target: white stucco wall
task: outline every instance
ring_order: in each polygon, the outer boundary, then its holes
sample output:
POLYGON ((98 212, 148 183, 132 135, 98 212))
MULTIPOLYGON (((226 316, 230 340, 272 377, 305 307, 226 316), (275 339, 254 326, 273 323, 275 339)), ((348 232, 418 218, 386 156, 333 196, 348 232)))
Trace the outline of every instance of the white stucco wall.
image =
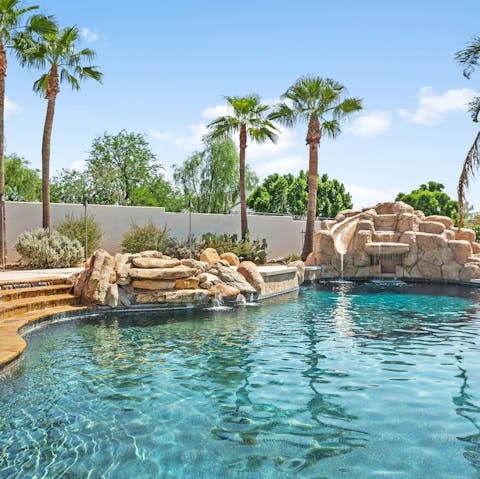
MULTIPOLYGON (((122 251, 120 245, 123 234, 130 229, 132 222, 143 226, 151 220, 159 227, 167 226, 170 235, 179 238, 184 238, 188 237, 189 219, 188 213, 173 213, 165 212, 164 208, 150 207, 135 207, 88 205, 88 214, 93 215, 102 228, 104 234, 99 245, 111 253, 122 251)), ((248 222, 251 239, 267 239, 269 259, 294 253, 299 254, 302 246, 305 221, 295 221, 291 217, 280 216, 249 215, 248 222)), ((8 261, 15 261, 18 257, 13 248, 14 243, 19 234, 25 231, 40 228, 42 221, 42 203, 6 202, 7 253, 8 261)), ((198 237, 207 232, 217 233, 240 234, 240 214, 221 215, 192 213, 192 233, 198 237)), ((83 218, 84 209, 82 205, 64 204, 51 204, 52 227, 64 220, 66 215, 72 213, 76 216, 83 218)))

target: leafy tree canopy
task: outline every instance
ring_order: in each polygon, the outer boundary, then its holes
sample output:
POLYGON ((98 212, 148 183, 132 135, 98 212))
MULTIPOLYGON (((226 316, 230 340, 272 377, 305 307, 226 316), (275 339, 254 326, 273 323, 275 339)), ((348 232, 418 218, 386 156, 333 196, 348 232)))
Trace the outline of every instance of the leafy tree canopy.
POLYGON ((5 155, 5 199, 9 201, 39 201, 41 197, 41 180, 39 170, 30 168, 30 163, 23 158, 15 154, 5 155))
POLYGON ((88 168, 83 172, 72 170, 64 169, 52 179, 51 196, 53 202, 72 202, 81 203, 85 196, 90 203, 111 205, 162 206, 171 211, 180 211, 184 204, 183 200, 164 177, 162 172, 163 168, 158 162, 144 135, 122 131, 115 135, 106 133, 94 139, 89 157, 86 162, 88 168))
MULTIPOLYGON (((240 195, 239 186, 239 159, 235 145, 231 139, 227 138, 212 139, 207 137, 204 141, 204 149, 193 153, 188 159, 174 169, 174 180, 176 184, 182 191, 187 203, 191 201, 193 211, 203 213, 227 213, 237 204, 240 195)), ((251 191, 258 183, 258 177, 246 166, 246 189, 251 191)))
MULTIPOLYGON (((302 169, 296 178, 291 174, 282 175, 276 174, 268 176, 261 185, 256 188, 247 199, 248 206, 257 212, 263 212, 306 216, 308 201, 308 176, 302 169)), ((334 217, 340 211, 352 207, 351 195, 345 190, 345 186, 336 179, 329 180, 327 173, 319 177, 317 192, 317 206, 316 215, 320 217, 334 217)))
POLYGON ((396 201, 402 201, 410 205, 415 209, 423 211, 427 216, 432 215, 440 215, 447 216, 455 220, 457 219, 458 211, 458 206, 457 201, 452 200, 448 194, 444 192, 444 185, 440 183, 429 181, 428 184, 421 184, 419 188, 414 190, 407 194, 401 192, 396 196, 396 201))

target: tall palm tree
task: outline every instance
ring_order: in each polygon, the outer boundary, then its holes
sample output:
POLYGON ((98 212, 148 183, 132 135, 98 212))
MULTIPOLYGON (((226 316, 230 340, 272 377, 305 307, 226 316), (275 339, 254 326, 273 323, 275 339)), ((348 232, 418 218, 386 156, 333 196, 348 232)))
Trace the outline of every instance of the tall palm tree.
POLYGON ((57 96, 60 90, 60 84, 65 82, 70 85, 73 90, 79 90, 81 81, 91 79, 101 82, 102 74, 96 67, 91 65, 91 61, 95 58, 95 52, 87 48, 77 50, 76 46, 80 38, 78 28, 75 26, 62 29, 57 28, 52 32, 37 36, 32 40, 23 38, 19 40, 18 45, 23 47, 18 49, 18 56, 23 64, 40 69, 48 69, 33 85, 34 92, 44 95, 47 100, 47 108, 42 141, 42 176, 43 228, 50 231, 51 226, 50 213, 50 194, 49 187, 50 153, 51 137, 57 96))
POLYGON ((7 49, 13 47, 15 38, 20 34, 44 33, 52 30, 54 25, 51 17, 46 17, 42 15, 33 15, 27 19, 27 14, 39 8, 38 6, 22 6, 23 2, 20 0, 0 0, 0 235, 1 263, 3 268, 6 254, 6 232, 4 203, 5 185, 4 156, 4 126, 5 104, 6 81, 7 67, 7 49))
POLYGON ((269 140, 275 143, 277 140, 277 128, 265 117, 270 107, 262 104, 258 95, 252 94, 243 97, 233 96, 227 96, 225 98, 232 110, 232 114, 220 117, 207 125, 210 131, 209 136, 212 139, 230 137, 234 134, 239 134, 239 176, 241 216, 241 238, 245 239, 248 229, 246 203, 245 172, 245 156, 247 145, 247 138, 254 142, 263 143, 269 140))
MULTIPOLYGON (((463 224, 464 214, 464 208, 466 201, 466 193, 471 179, 480 166, 479 149, 480 151, 480 133, 479 131, 464 161, 457 188, 458 196, 458 227, 461 228, 463 224)), ((480 36, 476 36, 465 49, 457 52, 455 58, 464 68, 463 73, 465 77, 469 79, 480 62, 480 36)), ((476 96, 469 104, 469 111, 474 122, 478 122, 478 118, 480 114, 480 96, 476 96)))
POLYGON ((327 78, 305 76, 298 79, 282 96, 284 102, 279 104, 269 116, 271 120, 277 121, 288 127, 292 127, 298 122, 305 122, 308 126, 306 138, 306 143, 309 147, 308 194, 307 222, 304 243, 301 256, 304 261, 312 251, 315 226, 318 179, 318 149, 322 136, 326 135, 334 138, 341 133, 340 122, 352 113, 362 109, 361 99, 355 98, 343 98, 346 93, 345 87, 333 79, 327 78))

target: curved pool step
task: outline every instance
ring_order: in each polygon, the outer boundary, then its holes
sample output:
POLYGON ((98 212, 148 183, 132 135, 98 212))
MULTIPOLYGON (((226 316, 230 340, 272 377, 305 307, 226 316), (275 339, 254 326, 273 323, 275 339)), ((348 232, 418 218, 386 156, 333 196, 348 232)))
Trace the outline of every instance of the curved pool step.
POLYGON ((51 295, 66 294, 71 293, 72 289, 72 285, 70 284, 61 283, 61 284, 44 285, 38 286, 23 285, 9 288, 10 289, 0 289, 0 305, 3 302, 9 302, 22 299, 40 297, 51 295))

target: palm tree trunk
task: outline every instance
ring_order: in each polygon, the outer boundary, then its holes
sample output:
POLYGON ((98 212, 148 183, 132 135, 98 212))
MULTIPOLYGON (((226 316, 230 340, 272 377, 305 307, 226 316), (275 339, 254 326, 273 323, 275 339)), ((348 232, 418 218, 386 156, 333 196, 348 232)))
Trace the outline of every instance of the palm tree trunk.
POLYGON ((247 219, 246 198, 245 175, 245 152, 247 144, 246 128, 243 124, 240 131, 240 141, 239 164, 240 188, 240 196, 241 218, 241 238, 245 239, 247 232, 248 228, 247 219))
POLYGON ((3 38, 0 37, 0 251, 0 262, 3 269, 5 265, 5 259, 7 255, 6 230, 5 203, 5 181, 4 158, 4 124, 5 102, 5 81, 7 66, 6 48, 3 42, 3 38))
POLYGON ((45 230, 51 231, 50 202, 50 187, 49 183, 50 169, 50 151, 51 137, 55 108, 55 103, 56 97, 54 96, 48 98, 47 109, 44 128, 42 144, 42 213, 43 211, 42 220, 42 225, 45 230))
POLYGON ((304 262, 313 249, 313 241, 315 230, 318 181, 318 145, 314 144, 309 144, 309 161, 308 184, 308 198, 307 217, 305 235, 303 249, 301 257, 304 262))
POLYGON ((317 118, 313 116, 310 119, 307 133, 306 142, 309 146, 309 160, 308 183, 308 198, 307 217, 304 243, 301 257, 304 262, 307 257, 313 250, 313 242, 315 230, 318 181, 318 146, 320 142, 321 136, 320 124, 317 118))

